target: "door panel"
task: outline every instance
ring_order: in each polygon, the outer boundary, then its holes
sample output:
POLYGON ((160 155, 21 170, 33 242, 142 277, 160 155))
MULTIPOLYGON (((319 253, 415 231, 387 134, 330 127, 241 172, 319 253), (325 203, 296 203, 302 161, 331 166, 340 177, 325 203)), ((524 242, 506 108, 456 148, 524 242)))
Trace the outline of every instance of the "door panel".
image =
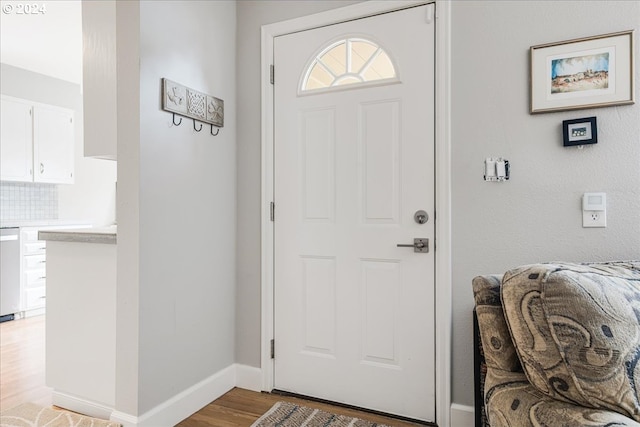
POLYGON ((325 221, 332 222, 334 218, 335 196, 335 114, 335 109, 325 109, 321 110, 304 111, 300 113, 302 159, 301 170, 305 171, 303 177, 303 191, 302 198, 304 205, 302 212, 305 221, 325 221))
POLYGON ((360 177, 362 185, 360 199, 362 204, 364 224, 398 224, 399 220, 400 184, 400 118, 399 114, 400 100, 389 100, 358 106, 359 143, 360 153, 360 177))
POLYGON ((304 345, 303 351, 323 356, 335 356, 336 326, 335 272, 336 260, 332 257, 301 257, 301 267, 303 275, 302 284, 304 296, 304 317, 303 321, 304 345))
MULTIPOLYGON (((434 241, 434 221, 420 225, 413 220, 414 213, 421 208, 434 218, 434 24, 427 20, 428 5, 278 37, 274 41, 276 79, 274 91, 275 107, 274 188, 276 211, 274 235, 275 388, 428 421, 435 420, 434 250, 424 254, 396 244, 408 244, 418 237, 434 241), (381 84, 300 94, 300 80, 317 52, 343 38, 355 36, 371 40, 382 46, 395 63, 398 78, 381 84)), ((348 70, 350 61, 339 57, 332 58, 332 68, 348 70)))

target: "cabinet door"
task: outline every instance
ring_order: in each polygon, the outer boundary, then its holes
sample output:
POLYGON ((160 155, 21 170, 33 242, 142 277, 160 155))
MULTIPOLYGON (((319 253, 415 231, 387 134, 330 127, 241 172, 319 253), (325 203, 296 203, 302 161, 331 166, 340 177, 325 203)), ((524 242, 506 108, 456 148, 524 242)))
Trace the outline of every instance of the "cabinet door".
POLYGON ((73 183, 74 161, 74 144, 75 136, 73 111, 57 107, 36 105, 34 109, 34 181, 52 183, 73 183))
POLYGON ((31 104, 19 100, 3 97, 2 96, 0 108, 1 117, 0 136, 0 168, 1 180, 6 181, 33 181, 32 166, 32 108, 31 104))
POLYGON ((25 310, 40 308, 44 307, 46 303, 46 287, 38 287, 40 288, 27 289, 25 292, 25 310))

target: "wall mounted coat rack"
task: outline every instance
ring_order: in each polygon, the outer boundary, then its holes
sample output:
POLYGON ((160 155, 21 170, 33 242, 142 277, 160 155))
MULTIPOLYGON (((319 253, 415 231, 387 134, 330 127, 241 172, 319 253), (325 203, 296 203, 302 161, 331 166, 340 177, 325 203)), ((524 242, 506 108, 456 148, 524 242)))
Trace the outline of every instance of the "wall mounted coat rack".
POLYGON ((182 117, 176 122, 176 115, 177 115, 193 119, 193 127, 196 132, 200 132, 203 127, 203 123, 210 124, 211 128, 210 132, 212 136, 217 136, 220 130, 224 125, 224 100, 205 94, 165 78, 162 78, 162 109, 173 114, 172 122, 174 126, 179 126, 182 122, 182 117), (201 122, 199 128, 196 127, 196 121, 201 122), (214 134, 213 130, 214 126, 218 128, 214 134))

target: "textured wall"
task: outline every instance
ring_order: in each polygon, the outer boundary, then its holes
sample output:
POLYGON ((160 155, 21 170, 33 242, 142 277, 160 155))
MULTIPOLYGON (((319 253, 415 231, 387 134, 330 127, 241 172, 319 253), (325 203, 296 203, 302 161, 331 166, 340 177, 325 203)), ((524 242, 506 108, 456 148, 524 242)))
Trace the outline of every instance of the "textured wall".
MULTIPOLYGON (((558 260, 583 261, 640 258, 640 103, 635 105, 532 115, 528 113, 529 67, 528 48, 533 45, 636 28, 636 64, 640 54, 640 1, 565 1, 557 2, 535 1, 453 1, 452 46, 453 278, 453 402, 469 405, 473 403, 471 311, 473 307, 471 281, 475 275, 501 272, 521 264, 558 260), (597 116, 599 143, 582 149, 562 147, 562 120, 597 116), (608 227, 603 229, 586 229, 581 227, 581 197, 583 192, 606 191, 608 206, 608 227), (490 156, 503 156, 511 161, 512 179, 506 183, 487 183, 482 180, 483 159, 490 156)), ((636 67, 636 83, 640 70, 636 67)))

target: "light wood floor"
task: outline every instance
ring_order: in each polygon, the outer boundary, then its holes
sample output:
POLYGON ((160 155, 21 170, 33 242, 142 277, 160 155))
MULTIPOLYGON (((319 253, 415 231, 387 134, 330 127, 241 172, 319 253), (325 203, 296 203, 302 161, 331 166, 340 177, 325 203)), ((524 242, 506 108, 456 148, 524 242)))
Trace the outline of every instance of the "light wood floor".
POLYGON ((32 402, 44 406, 50 406, 52 390, 45 385, 45 317, 41 315, 22 319, 0 323, 0 410, 4 410, 26 402, 32 402))
POLYGON ((235 388, 179 424, 178 427, 248 427, 278 401, 286 401, 339 414, 365 419, 373 422, 398 427, 415 427, 419 425, 356 410, 290 397, 267 393, 259 393, 237 388, 235 388))
MULTIPOLYGON (((45 386, 45 316, 36 316, 29 318, 0 323, 0 410, 4 410, 26 402, 31 402, 45 406, 52 406, 52 389, 45 386)), ((248 427, 278 401, 288 401, 334 413, 352 416, 396 427, 415 427, 419 425, 373 414, 306 400, 267 393, 261 393, 235 388, 179 424, 180 427, 248 427)))

